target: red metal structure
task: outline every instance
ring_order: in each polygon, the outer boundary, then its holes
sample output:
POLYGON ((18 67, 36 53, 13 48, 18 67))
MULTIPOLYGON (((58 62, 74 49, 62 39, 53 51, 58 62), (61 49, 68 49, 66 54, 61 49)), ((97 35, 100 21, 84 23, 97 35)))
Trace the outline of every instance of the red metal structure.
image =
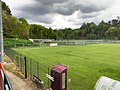
POLYGON ((1 62, 0 65, 0 90, 13 90, 10 83, 8 78, 4 70, 4 68, 1 62))
POLYGON ((0 90, 2 90, 3 86, 2 84, 4 84, 1 82, 5 82, 2 80, 4 80, 4 76, 5 72, 3 67, 1 63, 0 64, 0 90))
POLYGON ((54 79, 54 81, 51 81, 51 86, 52 90, 67 90, 67 67, 63 65, 59 64, 57 65, 51 69, 51 75, 54 79))

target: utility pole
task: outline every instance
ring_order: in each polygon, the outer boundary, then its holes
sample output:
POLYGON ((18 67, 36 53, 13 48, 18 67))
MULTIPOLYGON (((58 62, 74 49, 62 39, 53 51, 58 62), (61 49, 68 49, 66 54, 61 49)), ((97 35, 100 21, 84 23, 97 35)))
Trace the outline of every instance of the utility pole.
POLYGON ((2 62, 3 64, 4 60, 4 55, 3 42, 3 34, 2 21, 2 4, 1 0, 0 1, 0 62, 2 62))

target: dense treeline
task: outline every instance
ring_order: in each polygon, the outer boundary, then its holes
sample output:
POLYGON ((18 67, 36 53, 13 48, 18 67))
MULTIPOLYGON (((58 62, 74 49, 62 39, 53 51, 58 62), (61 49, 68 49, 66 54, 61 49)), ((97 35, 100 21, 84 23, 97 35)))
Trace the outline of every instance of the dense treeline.
POLYGON ((28 22, 23 18, 17 18, 13 16, 12 15, 10 10, 8 6, 3 2, 2 1, 3 17, 3 23, 4 37, 11 38, 24 38, 28 39, 29 38, 46 39, 53 39, 57 40, 70 39, 116 39, 116 40, 120 39, 120 24, 119 17, 116 18, 118 19, 114 19, 108 22, 104 22, 103 20, 97 25, 93 22, 87 23, 83 23, 80 28, 74 29, 68 28, 62 29, 56 30, 58 29, 47 28, 43 26, 35 24, 28 24, 28 22))
POLYGON ((17 18, 13 16, 12 16, 11 12, 9 8, 5 3, 6 2, 2 2, 2 13, 3 19, 2 17, 3 21, 3 29, 4 33, 3 31, 4 37, 11 38, 29 38, 29 25, 27 21, 23 18, 17 18))
POLYGON ((60 40, 67 39, 116 39, 116 40, 120 39, 120 21, 118 19, 114 19, 112 20, 107 23, 102 20, 97 26, 94 22, 88 23, 83 23, 83 24, 80 28, 74 29, 69 28, 61 29, 57 30, 55 28, 54 30, 51 28, 48 29, 43 26, 34 24, 30 25, 30 38, 35 38, 46 39, 44 38, 51 39, 56 39, 60 40))

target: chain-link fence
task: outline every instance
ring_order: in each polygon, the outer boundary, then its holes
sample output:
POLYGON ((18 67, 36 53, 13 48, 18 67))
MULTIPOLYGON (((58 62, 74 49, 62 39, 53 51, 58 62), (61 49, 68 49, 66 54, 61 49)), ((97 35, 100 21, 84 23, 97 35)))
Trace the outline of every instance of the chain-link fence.
POLYGON ((50 82, 46 76, 47 73, 48 75, 50 71, 48 70, 50 69, 46 69, 50 66, 44 66, 46 65, 42 64, 41 63, 34 60, 30 58, 20 54, 20 53, 17 52, 10 48, 5 48, 5 52, 8 57, 11 57, 9 58, 13 61, 11 62, 14 62, 21 72, 24 74, 25 78, 28 78, 36 83, 37 83, 38 88, 43 86, 48 87, 49 87, 50 84, 48 83, 50 82))
POLYGON ((116 44, 120 43, 120 40, 61 40, 63 41, 58 41, 46 42, 50 44, 51 43, 57 43, 59 45, 70 45, 68 46, 73 45, 79 45, 92 44, 97 44, 102 43, 106 43, 110 44, 108 43, 112 44, 116 44))
POLYGON ((54 41, 51 41, 43 42, 28 44, 24 43, 20 43, 8 44, 4 44, 5 47, 13 48, 24 47, 47 47, 51 45, 49 44, 55 43, 59 46, 66 45, 64 46, 68 45, 66 46, 76 45, 80 45, 93 44, 106 43, 110 44, 108 43, 113 44, 119 44, 120 42, 120 40, 62 40, 56 41, 58 40, 54 41))

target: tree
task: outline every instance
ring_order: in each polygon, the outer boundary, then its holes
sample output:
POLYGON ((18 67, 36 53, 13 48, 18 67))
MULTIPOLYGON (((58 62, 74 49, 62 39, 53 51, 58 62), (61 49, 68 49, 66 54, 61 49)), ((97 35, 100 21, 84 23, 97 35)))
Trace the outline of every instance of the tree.
POLYGON ((6 5, 6 3, 2 1, 2 8, 3 12, 7 14, 8 15, 12 15, 11 12, 10 8, 6 5))
POLYGON ((110 27, 105 33, 106 37, 110 39, 114 39, 118 40, 120 36, 120 30, 118 28, 114 27, 110 27))
POLYGON ((6 13, 3 12, 2 15, 3 13, 2 17, 3 15, 3 30, 4 32, 3 33, 5 37, 17 37, 17 33, 15 31, 17 30, 15 30, 18 25, 17 21, 16 23, 17 19, 17 18, 11 16, 6 14, 6 13))
POLYGON ((19 19, 13 16, 12 17, 11 11, 7 5, 6 6, 5 2, 2 2, 2 10, 3 8, 2 13, 3 25, 3 29, 4 33, 3 31, 4 37, 11 38, 24 38, 28 39, 29 37, 29 25, 27 21, 23 18, 19 18, 19 19))
POLYGON ((110 27, 108 23, 107 23, 102 20, 99 24, 96 29, 96 33, 98 37, 99 36, 101 39, 105 38, 105 33, 108 29, 110 27))
POLYGON ((18 22, 20 26, 19 25, 20 29, 19 27, 19 34, 22 36, 19 38, 29 38, 29 25, 27 21, 23 18, 19 18, 18 21, 18 22))
POLYGON ((29 37, 29 25, 25 19, 21 18, 22 19, 17 19, 17 18, 10 15, 7 15, 7 14, 3 12, 2 16, 3 14, 3 29, 4 33, 3 31, 4 37, 11 38, 24 38, 28 39, 29 37))

